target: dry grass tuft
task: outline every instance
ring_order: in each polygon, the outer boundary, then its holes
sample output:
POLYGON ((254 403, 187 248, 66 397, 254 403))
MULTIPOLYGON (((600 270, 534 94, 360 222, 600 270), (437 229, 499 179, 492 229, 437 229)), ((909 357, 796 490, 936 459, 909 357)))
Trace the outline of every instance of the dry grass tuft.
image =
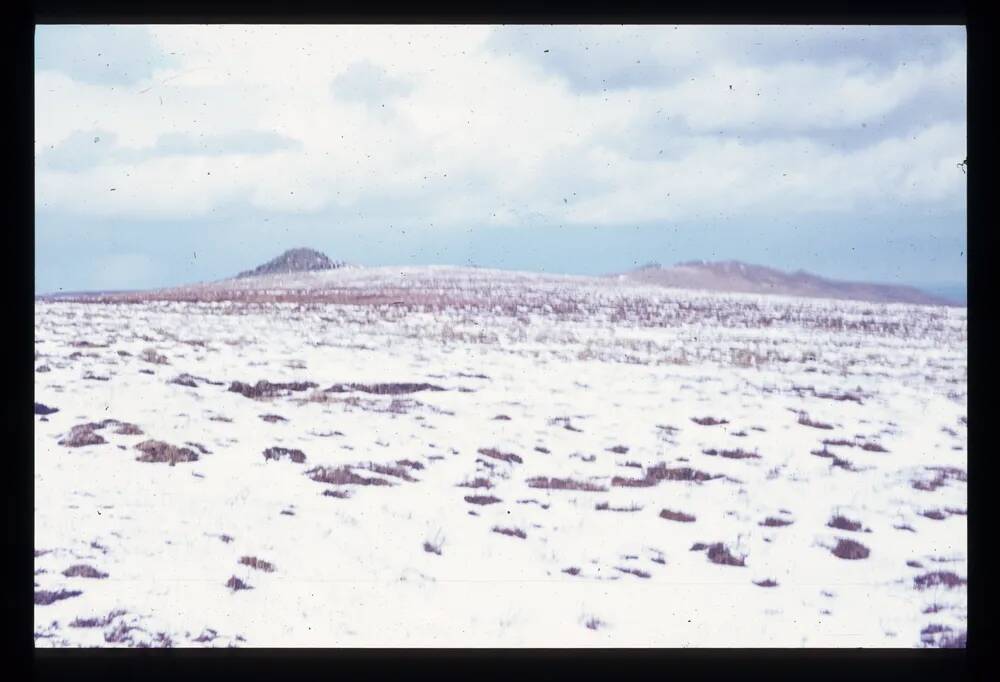
POLYGON ((770 587, 774 587, 778 586, 778 583, 772 579, 769 578, 761 581, 753 581, 755 585, 768 588, 770 587))
POLYGON ((508 536, 515 537, 522 539, 526 539, 526 534, 523 530, 516 528, 509 528, 494 526, 491 530, 496 533, 508 536))
POLYGON ((832 549, 832 553, 839 558, 847 560, 855 560, 866 559, 870 554, 870 550, 862 544, 852 540, 846 539, 838 539, 837 545, 832 549))
POLYGON ((34 592, 34 605, 49 605, 57 601, 78 596, 83 592, 79 590, 67 590, 62 589, 55 591, 47 591, 43 590, 34 592))
POLYGON ((739 448, 734 450, 723 450, 709 449, 703 450, 703 454, 714 456, 718 455, 730 459, 761 459, 760 455, 742 450, 739 448))
POLYGON ((827 430, 831 430, 835 427, 831 424, 811 419, 806 412, 800 412, 797 419, 798 424, 814 428, 827 430))
POLYGON ((501 499, 491 495, 490 496, 475 495, 471 496, 465 496, 464 500, 471 504, 486 505, 494 504, 502 501, 501 499))
POLYGON ((696 516, 682 512, 665 509, 662 509, 659 515, 661 518, 674 521, 688 523, 696 521, 696 516))
POLYGON ((663 480, 678 481, 688 481, 701 482, 721 477, 717 475, 713 475, 688 467, 669 468, 662 463, 647 468, 643 477, 636 479, 615 476, 611 482, 611 486, 622 487, 653 487, 663 480))
POLYGON ((624 507, 619 507, 611 506, 607 501, 595 504, 595 510, 604 511, 627 512, 636 512, 641 511, 643 507, 634 503, 624 507))
POLYGON ((722 543, 714 543, 707 546, 707 558, 713 563, 732 566, 745 566, 745 557, 738 557, 732 554, 726 546, 722 543))
POLYGON ((776 517, 771 517, 769 516, 763 521, 759 523, 760 526, 769 527, 782 527, 790 525, 793 523, 792 521, 776 517))
POLYGON ((283 457, 286 457, 295 463, 304 463, 306 459, 305 454, 300 450, 275 446, 267 448, 263 452, 265 460, 279 460, 283 457))
POLYGON ((619 567, 615 566, 616 570, 620 572, 628 574, 638 576, 636 577, 647 579, 651 577, 651 574, 647 572, 640 569, 628 567, 619 567))
POLYGON ((348 466, 336 467, 324 467, 320 466, 306 472, 313 481, 329 484, 340 485, 391 486, 392 483, 384 479, 373 477, 364 477, 354 473, 348 466))
POLYGON ((500 451, 495 448, 480 448, 477 452, 482 455, 505 462, 523 463, 523 459, 519 455, 512 453, 505 453, 500 451))
POLYGON ((265 572, 273 572, 275 568, 273 564, 267 561, 262 560, 256 557, 250 556, 242 556, 237 563, 265 572))
POLYGON ((64 570, 62 574, 67 577, 79 577, 97 579, 102 579, 107 578, 109 574, 98 570, 89 565, 81 564, 76 564, 64 570))
POLYGON ((606 492, 607 488, 598 484, 566 478, 553 478, 542 476, 527 479, 527 483, 529 487, 536 488, 558 490, 572 490, 590 492, 606 492))
POLYGON ((478 477, 470 481, 464 481, 457 484, 457 487, 478 488, 493 489, 493 484, 490 479, 478 477))
POLYGON ((401 466, 396 466, 374 463, 368 463, 365 468, 377 473, 402 479, 409 482, 413 482, 418 480, 411 476, 405 467, 401 466))
POLYGON ((863 450, 871 452, 886 453, 889 451, 880 444, 876 442, 866 442, 859 447, 863 450))
POLYGON ((252 587, 236 576, 232 576, 225 584, 225 586, 235 592, 236 591, 253 589, 252 587))
POLYGON ((250 399, 270 398, 288 395, 292 392, 297 392, 318 387, 318 384, 311 382, 299 382, 273 383, 266 380, 259 380, 256 384, 252 385, 237 381, 232 382, 227 391, 236 392, 250 399))
POLYGON ((100 434, 95 433, 95 429, 101 428, 100 424, 90 423, 73 426, 66 438, 57 442, 66 447, 81 447, 90 445, 103 444, 107 442, 100 434))
POLYGON ((424 391, 445 391, 443 387, 427 383, 384 383, 370 384, 350 383, 348 384, 335 384, 323 392, 330 393, 339 393, 355 391, 379 395, 391 395, 406 394, 424 391))
POLYGON ((47 415, 55 413, 59 411, 58 408, 50 407, 38 402, 34 402, 34 415, 47 415))
POLYGON ((102 617, 82 618, 76 617, 68 626, 75 628, 88 628, 107 627, 117 618, 127 613, 123 610, 115 610, 102 617))
POLYGON ((933 571, 914 578, 914 587, 918 590, 924 590, 932 587, 943 586, 947 588, 953 588, 963 586, 968 582, 953 572, 947 571, 933 571))
POLYGON ((162 441, 152 440, 145 440, 134 447, 144 453, 136 458, 137 461, 151 463, 168 463, 172 467, 178 462, 189 462, 199 460, 196 452, 188 448, 179 448, 162 441))
MULTIPOLYGON (((696 418, 692 418, 693 422, 703 426, 710 426, 728 424, 728 420, 724 419, 717 419, 713 417, 709 416, 708 417, 696 418)), ((660 428, 666 428, 665 426, 660 428)))
POLYGON ((836 515, 828 521, 827 526, 833 528, 849 531, 860 531, 862 527, 861 522, 851 520, 841 515, 836 515))
POLYGON ((163 365, 168 364, 168 360, 166 356, 159 353, 154 348, 146 348, 140 353, 139 358, 144 361, 150 363, 163 365))
POLYGON ((343 490, 328 489, 323 491, 323 496, 332 497, 340 499, 346 499, 351 496, 349 491, 343 490))

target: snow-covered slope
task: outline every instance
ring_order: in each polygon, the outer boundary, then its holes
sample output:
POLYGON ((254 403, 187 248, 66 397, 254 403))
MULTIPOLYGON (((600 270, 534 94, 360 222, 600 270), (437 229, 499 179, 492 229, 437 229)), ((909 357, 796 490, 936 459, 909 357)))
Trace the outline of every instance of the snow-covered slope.
POLYGON ((35 558, 37 646, 917 646, 960 642, 966 626, 966 309, 684 292, 571 278, 442 269, 347 269, 238 280, 255 295, 176 300, 117 303, 39 302, 36 307, 35 558), (346 305, 368 292, 374 305, 346 305))

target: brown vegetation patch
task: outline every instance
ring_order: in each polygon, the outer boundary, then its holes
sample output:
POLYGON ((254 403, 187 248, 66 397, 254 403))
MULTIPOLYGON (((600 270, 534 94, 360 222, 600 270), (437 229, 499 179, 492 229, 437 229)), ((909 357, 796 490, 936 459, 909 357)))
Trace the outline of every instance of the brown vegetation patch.
POLYGON ((967 581, 953 572, 947 571, 933 571, 914 578, 914 585, 916 589, 921 590, 933 587, 942 586, 949 588, 953 588, 965 585, 967 581))
POLYGON ((603 492, 608 491, 606 487, 599 484, 567 478, 552 478, 544 476, 537 476, 526 480, 527 485, 532 488, 560 490, 572 490, 590 492, 603 492))
POLYGON ((609 451, 618 454, 625 454, 629 452, 629 447, 624 445, 617 445, 607 449, 609 451))
POLYGON ((232 576, 225 584, 225 586, 235 592, 236 591, 253 589, 252 587, 236 576, 232 576))
POLYGON ((813 395, 818 398, 839 401, 850 401, 862 404, 863 395, 856 392, 830 393, 831 392, 815 392, 813 395))
MULTIPOLYGON (((692 418, 692 421, 700 425, 705 426, 710 426, 728 424, 728 420, 724 419, 717 419, 713 417, 709 416, 708 417, 692 418)), ((658 427, 661 428, 669 428, 667 427, 658 427)))
POLYGON ((143 435, 144 433, 140 427, 134 424, 126 422, 117 422, 118 427, 114 432, 120 435, 143 435))
POLYGON ((525 532, 517 528, 509 528, 494 526, 491 530, 494 532, 504 535, 523 539, 527 538, 525 532))
POLYGON ((855 447, 857 443, 844 439, 824 439, 821 443, 825 446, 836 446, 855 447))
POLYGON ((102 572, 91 566, 83 564, 76 564, 64 570, 62 574, 67 577, 79 577, 97 579, 103 579, 108 577, 108 573, 102 572))
POLYGON ((327 489, 322 492, 323 496, 333 497, 340 499, 346 499, 350 497, 350 492, 346 490, 327 489))
POLYGON ((355 474, 348 466, 334 467, 326 467, 320 466, 306 472, 313 481, 329 484, 340 485, 390 486, 393 484, 385 479, 374 477, 366 477, 355 474))
POLYGON ((223 385, 223 382, 212 381, 204 377, 192 375, 185 373, 183 373, 167 381, 168 384, 172 384, 195 388, 199 387, 199 382, 214 385, 223 385))
POLYGON ((402 479, 409 482, 413 482, 418 480, 411 476, 405 467, 388 465, 375 463, 368 463, 365 468, 377 473, 402 479))
POLYGON ((470 481, 466 481, 456 484, 459 487, 492 489, 493 485, 490 479, 478 477, 470 481))
POLYGON ((951 628, 940 624, 931 624, 921 630, 921 641, 923 645, 927 647, 944 648, 967 648, 967 631, 963 631, 957 632, 951 628))
POLYGON ((852 540, 846 539, 838 539, 837 544, 832 550, 832 553, 839 558, 847 560, 858 560, 867 558, 870 554, 870 550, 862 544, 852 540))
POLYGON ((510 421, 511 419, 512 418, 507 415, 503 414, 500 414, 493 417, 493 420, 502 421, 510 421))
POLYGON ((519 455, 512 453, 505 453, 500 451, 495 448, 479 448, 478 453, 488 457, 506 462, 522 463, 523 459, 519 455))
POLYGON ((69 626, 75 628, 88 628, 107 627, 117 618, 127 613, 123 610, 115 610, 103 617, 77 618, 70 622, 69 626))
POLYGON ((769 516, 759 523, 760 526, 769 527, 782 527, 790 525, 793 523, 792 521, 776 517, 769 516))
POLYGON ((264 449, 263 453, 265 460, 279 460, 283 457, 286 457, 295 463, 304 463, 306 459, 304 452, 298 449, 275 446, 264 449))
POLYGON ((47 415, 52 414, 59 411, 59 408, 50 407, 38 402, 34 402, 34 415, 47 415))
POLYGON ((930 510, 925 510, 920 512, 920 515, 933 520, 945 520, 948 515, 941 510, 935 509, 930 510))
POLYGON ((579 567, 569 567, 561 570, 562 572, 573 576, 579 575, 580 571, 579 567))
POLYGON ((144 361, 154 364, 168 364, 168 360, 166 356, 159 353, 154 348, 147 348, 140 353, 139 358, 144 361))
POLYGON ((720 477, 720 475, 713 475, 688 467, 669 468, 663 462, 647 468, 643 477, 636 479, 615 476, 611 482, 611 486, 622 487, 649 487, 657 485, 661 481, 665 480, 676 481, 693 481, 698 483, 720 477))
POLYGON ((211 451, 209 450, 203 445, 199 443, 190 441, 186 441, 184 444, 196 449, 200 454, 211 454, 211 451))
POLYGON ((242 556, 237 563, 265 572, 273 572, 275 567, 272 563, 260 559, 252 556, 242 556))
POLYGON ((834 516, 828 521, 827 526, 833 528, 849 531, 860 531, 862 527, 861 522, 851 520, 839 514, 834 516))
POLYGON ((254 385, 247 384, 237 381, 232 382, 227 390, 231 392, 236 392, 248 398, 255 399, 276 397, 289 395, 290 393, 318 387, 318 384, 311 382, 297 382, 273 383, 266 380, 260 380, 254 385))
POLYGON ((626 512, 636 512, 641 511, 643 507, 634 503, 624 507, 618 506, 612 506, 607 502, 602 502, 595 505, 595 510, 605 511, 626 512))
POLYGON ((730 459, 760 459, 760 455, 742 450, 743 449, 727 450, 705 449, 707 450, 703 450, 703 454, 714 456, 718 455, 730 459))
POLYGON ((94 432, 95 428, 101 428, 101 425, 91 423, 77 425, 72 427, 67 437, 57 442, 61 445, 68 447, 79 447, 91 445, 102 444, 107 442, 101 435, 94 432))
POLYGON ((615 566, 616 570, 620 572, 637 576, 637 577, 647 579, 651 577, 651 574, 647 572, 640 569, 629 567, 619 567, 615 566))
POLYGON ((44 590, 34 592, 34 605, 49 605, 57 601, 78 596, 83 592, 79 590, 67 590, 62 589, 54 591, 48 591, 44 590))
POLYGON ((349 383, 347 384, 335 384, 323 391, 330 393, 339 393, 355 391, 379 395, 391 395, 406 394, 424 391, 444 391, 446 388, 427 383, 381 383, 371 384, 349 383))
POLYGON ((550 454, 550 450, 544 447, 540 446, 537 446, 533 449, 536 451, 543 454, 550 454))
POLYGON ((168 463, 172 467, 178 462, 198 461, 198 454, 188 448, 179 448, 162 441, 154 440, 145 440, 134 447, 144 453, 136 458, 137 461, 151 463, 168 463))
POLYGON ((285 422, 289 421, 285 417, 275 414, 264 414, 259 416, 262 420, 269 423, 285 422))
POLYGON ((665 509, 662 509, 659 515, 661 518, 674 521, 687 523, 696 521, 696 516, 682 512, 665 509))
POLYGON ((707 546, 707 558, 713 563, 722 565, 739 566, 745 566, 745 558, 734 556, 723 543, 714 543, 707 546))
POLYGON ((465 496, 464 499, 468 503, 480 505, 487 505, 501 502, 501 499, 491 495, 487 496, 479 495, 473 495, 471 496, 465 496))
POLYGON ((929 481, 920 479, 911 481, 912 488, 923 491, 933 491, 940 487, 944 486, 948 480, 956 480, 962 482, 967 482, 967 475, 965 470, 954 467, 928 466, 926 469, 935 473, 934 478, 929 481))
POLYGON ((396 464, 418 470, 422 470, 425 468, 423 464, 419 462, 407 459, 400 459, 402 460, 397 460, 396 464))
POLYGON ((766 588, 778 586, 778 583, 772 579, 766 579, 761 581, 753 581, 755 585, 766 588))
POLYGON ((811 419, 806 412, 800 412, 797 419, 798 424, 814 428, 827 430, 831 430, 835 427, 831 424, 811 419))
POLYGON ((867 442, 860 445, 860 449, 871 452, 886 453, 889 451, 880 444, 876 442, 867 442))

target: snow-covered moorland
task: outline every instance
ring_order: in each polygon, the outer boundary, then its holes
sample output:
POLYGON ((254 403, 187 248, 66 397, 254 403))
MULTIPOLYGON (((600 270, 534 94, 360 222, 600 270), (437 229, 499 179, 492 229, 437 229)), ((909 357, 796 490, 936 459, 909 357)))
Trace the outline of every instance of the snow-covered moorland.
POLYGON ((312 273, 272 283, 246 279, 238 296, 218 288, 157 301, 36 303, 35 412, 35 640, 37 646, 868 646, 961 646, 966 628, 966 309, 686 292, 577 278, 535 278, 456 268, 407 272, 376 270, 312 273), (369 302, 354 300, 361 289, 385 293, 369 302))

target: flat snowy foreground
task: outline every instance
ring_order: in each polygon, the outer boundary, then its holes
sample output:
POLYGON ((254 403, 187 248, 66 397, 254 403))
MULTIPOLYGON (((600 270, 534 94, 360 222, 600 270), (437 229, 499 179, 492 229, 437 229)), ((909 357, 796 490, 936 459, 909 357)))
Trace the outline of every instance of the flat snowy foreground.
POLYGON ((260 646, 501 647, 654 646, 901 647, 963 645, 966 626, 966 309, 710 294, 586 284, 569 278, 536 283, 509 278, 468 304, 430 301, 377 305, 253 301, 102 303, 41 302, 36 305, 35 554, 35 641, 38 646, 260 646))

